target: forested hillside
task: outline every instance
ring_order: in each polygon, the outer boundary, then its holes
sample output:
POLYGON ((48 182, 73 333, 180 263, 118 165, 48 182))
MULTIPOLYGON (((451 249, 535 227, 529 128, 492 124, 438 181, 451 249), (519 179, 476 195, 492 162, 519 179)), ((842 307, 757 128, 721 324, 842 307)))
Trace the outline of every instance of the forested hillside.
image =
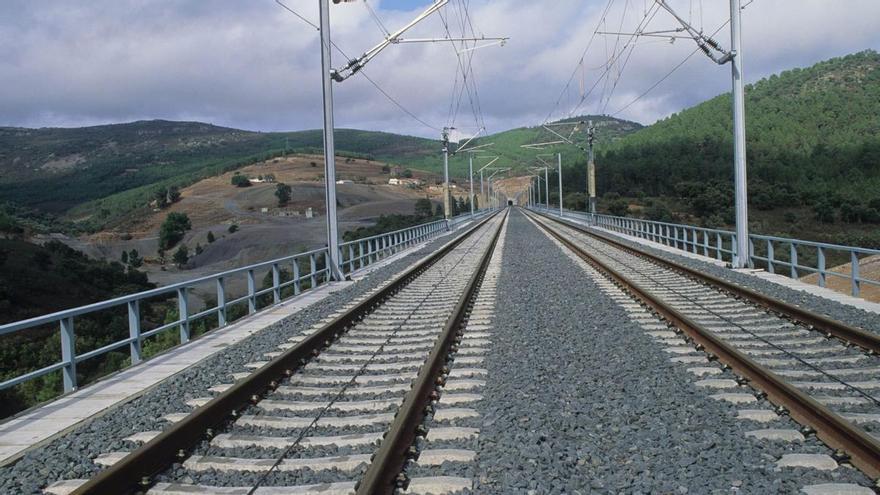
MULTIPOLYGON (((286 153, 321 153, 323 138, 321 130, 280 133, 251 132, 194 122, 175 122, 156 120, 71 129, 57 128, 32 129, 0 127, 0 209, 25 224, 46 226, 43 230, 63 231, 103 229, 146 207, 157 190, 172 187, 181 188, 203 179, 286 153)), ((408 168, 437 172, 442 170, 439 136, 436 140, 372 131, 336 129, 337 154, 398 164, 408 168)), ((520 145, 553 138, 539 127, 514 129, 496 134, 482 140, 496 144, 489 152, 505 158, 500 164, 519 166, 533 159, 534 151, 520 149, 520 145)), ((635 123, 595 116, 597 126, 602 129, 599 142, 610 142, 641 127, 635 123)), ((467 173, 467 157, 463 154, 450 159, 451 174, 456 177, 467 173)))
MULTIPOLYGON (((487 148, 485 155, 500 156, 499 166, 509 166, 517 170, 524 170, 526 166, 538 164, 535 156, 539 154, 554 155, 558 152, 565 153, 565 161, 569 163, 574 160, 585 160, 584 153, 568 144, 549 145, 539 151, 520 147, 527 144, 554 142, 561 141, 559 137, 540 126, 513 129, 495 134, 473 141, 473 145, 493 143, 487 148)), ((595 116, 585 115, 559 121, 553 124, 572 122, 572 126, 549 126, 565 137, 579 143, 586 143, 586 121, 592 121, 596 130, 595 146, 609 146, 626 136, 643 128, 641 124, 605 116, 595 116)), ((544 157, 549 161, 555 162, 552 157, 544 157)))
MULTIPOLYGON (((286 152, 315 151, 322 147, 322 133, 318 131, 282 133, 257 133, 192 122, 172 122, 159 120, 71 129, 53 128, 40 129, 0 128, 0 202, 59 215, 73 213, 72 217, 88 216, 88 220, 79 226, 87 230, 98 229, 136 208, 145 206, 156 189, 171 186, 183 187, 199 180, 286 152)), ((384 133, 341 129, 336 132, 339 154, 362 157, 398 157, 405 159, 434 152, 434 142, 425 139, 384 133)))
MULTIPOLYGON (((749 191, 751 207, 761 210, 797 205, 813 208, 817 220, 828 222, 841 221, 854 223, 880 222, 880 70, 880 54, 872 50, 818 63, 810 68, 789 70, 747 87, 746 98, 749 191)), ((605 147, 599 154, 599 182, 601 191, 611 191, 626 196, 663 196, 681 199, 692 206, 694 214, 704 218, 717 214, 721 220, 729 220, 732 201, 732 124, 730 94, 725 94, 672 116, 605 147)))
MULTIPOLYGON (((0 324, 9 323, 152 288, 145 274, 132 267, 125 268, 122 264, 91 259, 59 242, 53 241, 41 246, 15 239, 0 239, 0 324)), ((0 340, 0 381, 59 362, 61 354, 58 325, 47 325, 3 336, 0 340)), ((106 311, 91 317, 83 317, 76 320, 77 347, 80 351, 98 348, 127 336, 127 321, 124 311, 106 311)), ((61 391, 60 373, 53 373, 0 392, 0 418, 55 396, 61 391)), ((109 354, 104 358, 90 360, 77 367, 82 380, 90 380, 118 368, 126 358, 123 352, 109 354)), ((165 317, 163 312, 155 318, 165 317)), ((144 306, 149 309, 153 304, 144 306)))

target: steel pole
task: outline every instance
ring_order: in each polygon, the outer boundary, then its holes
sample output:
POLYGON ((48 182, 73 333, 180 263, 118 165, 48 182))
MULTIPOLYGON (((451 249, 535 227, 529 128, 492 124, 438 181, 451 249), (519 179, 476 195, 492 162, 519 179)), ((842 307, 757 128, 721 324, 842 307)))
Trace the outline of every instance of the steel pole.
POLYGON ((473 156, 471 153, 469 160, 469 196, 470 214, 472 218, 474 215, 474 208, 473 201, 474 203, 473 184, 473 156))
POLYGON ((535 179, 536 201, 536 205, 539 206, 541 202, 541 195, 540 180, 540 176, 536 176, 538 177, 535 179))
POLYGON ((548 167, 544 167, 545 177, 545 201, 547 209, 549 210, 550 206, 549 199, 549 182, 548 167))
POLYGON ((595 178, 595 170, 594 153, 592 144, 589 149, 588 168, 588 185, 589 207, 589 211, 592 215, 596 215, 597 207, 596 187, 595 178))
POLYGON ((561 153, 557 153, 558 161, 558 175, 559 197, 559 213, 561 218, 563 215, 563 198, 562 183, 563 185, 562 176, 562 166, 561 153))
POLYGON ((741 0, 730 0, 731 16, 731 37, 733 56, 731 63, 732 79, 734 133, 735 204, 736 232, 736 245, 737 255, 733 261, 734 268, 743 268, 751 265, 749 249, 746 160, 745 121, 743 67, 743 60, 741 36, 741 0))
POLYGON ((320 25, 322 73, 324 120, 323 138, 324 142, 325 178, 325 191, 328 257, 330 262, 330 272, 333 280, 340 281, 345 279, 340 267, 338 241, 337 212, 336 205, 336 187, 334 129, 332 83, 330 72, 332 68, 331 57, 329 10, 329 0, 319 0, 320 25))
POLYGON ((588 207, 593 223, 595 223, 597 207, 595 168, 594 153, 593 144, 595 133, 592 121, 589 121, 588 128, 588 144, 589 148, 587 177, 588 185, 587 189, 588 201, 588 207))
POLYGON ((444 176, 443 196, 444 214, 447 224, 447 228, 451 216, 450 193, 449 182, 448 159, 448 132, 444 129, 442 134, 443 142, 443 146, 444 176))
POLYGON ((491 201, 492 193, 492 182, 491 177, 488 181, 487 188, 487 200, 489 204, 488 206, 492 207, 492 199, 491 201))
POLYGON ((481 169, 479 173, 480 173, 480 201, 481 205, 485 206, 487 206, 482 204, 486 202, 485 201, 484 184, 483 179, 483 170, 481 169))

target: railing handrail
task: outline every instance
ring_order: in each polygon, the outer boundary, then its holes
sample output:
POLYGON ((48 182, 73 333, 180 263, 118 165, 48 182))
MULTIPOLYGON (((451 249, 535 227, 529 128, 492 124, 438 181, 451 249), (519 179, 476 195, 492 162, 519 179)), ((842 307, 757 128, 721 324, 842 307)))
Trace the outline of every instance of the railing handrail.
MULTIPOLYGON (((373 240, 380 237, 403 233, 404 232, 419 227, 446 222, 442 219, 440 220, 436 220, 417 225, 383 233, 367 237, 360 238, 340 243, 340 247, 362 242, 373 240)), ((461 214, 453 218, 458 218, 462 216, 461 214)))
MULTIPOLYGON (((179 326, 181 344, 189 341, 191 323, 216 315, 218 327, 227 326, 227 309, 238 304, 247 304, 250 315, 330 280, 329 248, 323 247, 174 283, 169 285, 0 325, 0 336, 50 324, 58 324, 61 335, 61 361, 0 381, 0 390, 11 387, 53 372, 62 371, 64 391, 69 392, 77 388, 76 367, 78 363, 129 346, 132 365, 142 362, 142 341, 153 336, 179 326), (75 317, 121 306, 127 309, 129 336, 79 354, 76 351, 75 317), (142 329, 140 305, 142 301, 167 294, 175 294, 177 299, 178 319, 150 329, 142 329), (215 282, 217 304, 192 313, 189 302, 190 291, 201 285, 215 282), (239 297, 227 299, 226 282, 234 276, 247 275, 247 292, 239 297), (272 278, 271 286, 258 288, 256 271, 268 268, 272 278), (282 281, 283 266, 291 265, 292 275, 290 280, 282 281), (302 259, 308 259, 308 271, 298 268, 302 259), (270 296, 274 304, 259 302, 264 296, 270 296), (319 269, 319 258, 325 266, 319 269), (286 297, 283 290, 289 290, 286 297)), ((339 244, 340 269, 349 273, 362 268, 416 243, 429 240, 446 231, 448 225, 453 225, 472 217, 468 211, 455 217, 447 224, 446 220, 436 220, 339 244), (358 256, 353 255, 357 245, 358 256)), ((474 218, 492 211, 488 208, 475 211, 474 218)))
POLYGON ((60 320, 92 312, 110 308, 131 302, 150 298, 208 282, 215 281, 220 278, 225 278, 248 271, 283 263, 284 262, 325 252, 328 248, 324 247, 271 260, 257 263, 175 283, 169 285, 147 290, 64 310, 19 321, 0 325, 0 335, 4 335, 12 332, 44 324, 56 322, 60 320))
MULTIPOLYGON (((146 299, 209 282, 243 273, 249 271, 269 267, 296 259, 322 253, 327 251, 327 247, 323 247, 274 259, 256 263, 163 286, 85 305, 67 309, 27 319, 0 325, 0 336, 24 329, 49 323, 53 323, 63 319, 117 306, 133 301, 146 299)), ((418 228, 445 222, 445 220, 436 220, 384 233, 340 243, 340 247, 372 240, 386 236, 398 234, 418 228)), ((459 219, 470 213, 462 213, 453 218, 459 219)), ((484 209, 474 215, 483 214, 488 210, 484 209)))
MULTIPOLYGON (((783 242, 794 242, 799 245, 857 252, 861 254, 872 255, 880 255, 880 249, 876 249, 854 246, 850 246, 824 242, 774 236, 763 234, 749 234, 750 238, 783 242)), ((596 213, 595 217, 602 218, 635 221, 646 223, 671 227, 683 228, 708 232, 725 234, 735 236, 735 232, 728 230, 705 227, 687 224, 679 224, 631 217, 627 217, 596 213)), ((564 209, 566 213, 584 216, 590 216, 590 213, 564 209)), ((549 211, 558 212, 558 208, 551 208, 548 210, 544 205, 530 207, 549 211)))
MULTIPOLYGON (((750 234, 746 256, 748 267, 765 264, 768 272, 777 274, 777 268, 786 266, 789 278, 800 279, 804 271, 817 275, 816 285, 826 287, 828 277, 850 280, 850 295, 860 297, 862 284, 880 287, 880 280, 862 276, 859 257, 880 256, 880 250, 868 248, 760 234, 750 234), (848 256, 850 270, 838 272, 827 266, 827 255, 832 252, 848 256), (800 257, 811 253, 799 253, 805 249, 815 251, 816 266, 809 266, 800 262, 800 257), (777 255, 777 245, 782 245, 782 258, 777 255), (764 249, 764 253, 756 252, 756 247, 764 249)), ((736 234, 731 231, 627 217, 564 210, 562 214, 582 218, 597 226, 658 242, 676 249, 708 256, 711 251, 718 260, 724 261, 725 257, 733 258, 737 257, 735 240, 736 234), (710 243, 710 234, 716 239, 710 243), (696 238, 702 233, 702 240, 696 238), (725 247, 725 241, 730 245, 725 247)), ((531 206, 533 208, 559 214, 557 209, 549 210, 542 206, 531 206)))

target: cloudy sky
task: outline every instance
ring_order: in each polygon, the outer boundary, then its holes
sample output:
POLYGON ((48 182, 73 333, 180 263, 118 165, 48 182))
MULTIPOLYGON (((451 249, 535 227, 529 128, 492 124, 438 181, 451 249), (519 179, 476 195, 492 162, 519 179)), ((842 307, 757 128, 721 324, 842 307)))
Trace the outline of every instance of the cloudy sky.
MULTIPOLYGON (((156 118, 200 121, 253 130, 297 130, 321 126, 320 54, 317 31, 270 0, 1 0, 0 9, 0 126, 77 126, 156 118)), ((510 37, 509 43, 460 54, 472 56, 473 77, 478 89, 476 96, 463 95, 457 112, 450 112, 460 62, 451 43, 391 45, 364 70, 385 92, 428 125, 409 117, 360 74, 335 86, 337 126, 381 130, 433 137, 446 124, 465 129, 474 126, 476 100, 489 133, 542 122, 547 116, 563 117, 571 113, 607 113, 646 124, 730 89, 729 67, 719 67, 698 53, 644 97, 627 106, 693 51, 693 41, 643 37, 627 46, 627 37, 597 35, 581 65, 579 59, 595 30, 632 32, 649 13, 646 32, 679 27, 665 10, 652 15, 652 0, 450 0, 450 4, 406 34, 413 38, 439 37, 462 34, 462 5, 468 4, 470 23, 477 35, 510 37), (575 106, 585 93, 583 106, 575 106)), ((880 49, 880 3, 876 0, 753 0, 743 11, 745 76, 750 82, 775 72, 866 49, 880 49)), ((382 39, 380 23, 392 31, 406 23, 432 2, 424 0, 360 0, 331 6, 333 40, 347 55, 359 54, 382 39)), ((712 33, 730 16, 726 0, 667 0, 696 27, 712 33)), ((316 0, 283 0, 308 20, 317 21, 316 0)), ((730 46, 729 31, 723 27, 716 37, 725 48, 730 46)), ((334 67, 343 59, 335 52, 334 67)))

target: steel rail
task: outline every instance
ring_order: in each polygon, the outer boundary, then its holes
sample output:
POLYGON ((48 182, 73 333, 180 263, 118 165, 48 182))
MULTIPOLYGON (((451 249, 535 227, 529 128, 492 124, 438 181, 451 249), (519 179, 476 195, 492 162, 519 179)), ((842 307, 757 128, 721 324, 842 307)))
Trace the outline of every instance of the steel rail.
POLYGON ((425 409, 431 401, 451 347, 462 328, 469 311, 470 304, 475 297, 495 249, 502 228, 508 214, 508 210, 494 233, 490 245, 484 253, 478 267, 473 273, 452 314, 447 321, 441 334, 425 363, 421 367, 413 386, 407 394, 394 420, 366 472, 359 483, 356 494, 361 495, 388 494, 393 493, 396 485, 397 477, 407 459, 409 449, 416 435, 416 427, 424 419, 425 409))
POLYGON ((438 261, 493 218, 494 213, 483 220, 398 276, 385 287, 336 318, 295 346, 269 362, 216 397, 135 450, 73 491, 71 495, 123 495, 145 490, 151 485, 153 477, 186 456, 188 450, 236 418, 240 411, 277 387, 284 378, 288 377, 340 337, 353 325, 438 261))
POLYGON ((635 282, 631 281, 619 272, 581 248, 558 231, 542 222, 536 221, 539 226, 583 260, 610 278, 669 322, 686 333, 705 351, 733 369, 735 373, 750 381, 754 387, 764 392, 770 401, 785 408, 793 419, 815 430, 817 436, 832 448, 843 450, 849 457, 852 463, 873 479, 880 477, 880 442, 778 376, 729 344, 722 338, 668 305, 635 282))
POLYGON ((579 225, 537 212, 533 213, 612 245, 631 254, 638 256, 691 277, 737 296, 748 300, 773 312, 779 313, 844 341, 858 346, 874 354, 880 354, 880 336, 860 328, 854 327, 801 307, 796 306, 754 290, 675 262, 629 245, 608 235, 596 232, 579 225))

